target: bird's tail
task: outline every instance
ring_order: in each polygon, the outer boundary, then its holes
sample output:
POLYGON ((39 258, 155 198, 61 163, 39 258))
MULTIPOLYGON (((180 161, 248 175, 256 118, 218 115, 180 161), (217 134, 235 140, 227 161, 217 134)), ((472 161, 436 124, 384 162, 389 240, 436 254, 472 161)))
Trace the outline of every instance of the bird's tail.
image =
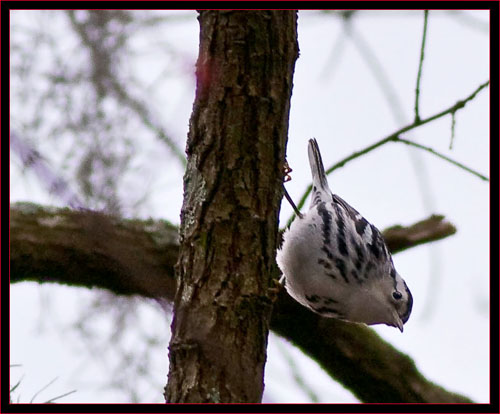
POLYGON ((331 192, 329 188, 323 164, 319 148, 315 138, 309 139, 308 154, 313 181, 313 186, 318 186, 317 190, 321 190, 325 191, 329 193, 331 192))

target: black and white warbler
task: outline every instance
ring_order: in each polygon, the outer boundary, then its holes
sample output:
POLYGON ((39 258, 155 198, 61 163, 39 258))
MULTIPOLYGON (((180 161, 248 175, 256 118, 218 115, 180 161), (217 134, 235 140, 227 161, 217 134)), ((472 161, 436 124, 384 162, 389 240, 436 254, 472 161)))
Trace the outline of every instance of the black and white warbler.
POLYGON ((285 286, 289 294, 301 304, 321 315, 370 325, 383 324, 396 327, 403 331, 403 325, 409 319, 413 302, 412 296, 405 282, 395 269, 391 255, 379 230, 340 197, 332 193, 329 188, 318 145, 314 138, 309 141, 308 153, 313 182, 310 208, 308 212, 296 219, 285 233, 282 248, 278 252, 277 260, 285 281, 285 286))

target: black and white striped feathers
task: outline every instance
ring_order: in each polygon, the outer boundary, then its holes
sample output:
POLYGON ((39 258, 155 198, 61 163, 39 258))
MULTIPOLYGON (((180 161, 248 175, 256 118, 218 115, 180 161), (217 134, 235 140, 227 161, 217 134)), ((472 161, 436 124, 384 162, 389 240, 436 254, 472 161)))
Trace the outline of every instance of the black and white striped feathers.
POLYGON ((285 280, 285 286, 289 294, 300 303, 323 316, 370 324, 385 324, 396 327, 403 331, 403 324, 409 319, 413 302, 412 296, 405 282, 396 271, 390 254, 380 231, 341 198, 330 191, 316 139, 310 139, 308 152, 313 181, 313 186, 310 209, 302 218, 297 218, 285 234, 282 248, 278 253, 277 259, 285 280))

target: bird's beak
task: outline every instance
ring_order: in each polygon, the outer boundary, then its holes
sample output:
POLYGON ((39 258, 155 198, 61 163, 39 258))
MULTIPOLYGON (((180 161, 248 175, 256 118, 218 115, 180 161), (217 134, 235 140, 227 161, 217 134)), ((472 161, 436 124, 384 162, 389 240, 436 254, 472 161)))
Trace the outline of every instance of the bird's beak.
POLYGON ((400 331, 403 332, 403 326, 404 324, 401 318, 397 312, 395 310, 393 313, 393 322, 392 326, 399 328, 400 331))
POLYGON ((396 322, 395 326, 402 332, 403 332, 403 324, 402 320, 398 317, 396 318, 396 322))

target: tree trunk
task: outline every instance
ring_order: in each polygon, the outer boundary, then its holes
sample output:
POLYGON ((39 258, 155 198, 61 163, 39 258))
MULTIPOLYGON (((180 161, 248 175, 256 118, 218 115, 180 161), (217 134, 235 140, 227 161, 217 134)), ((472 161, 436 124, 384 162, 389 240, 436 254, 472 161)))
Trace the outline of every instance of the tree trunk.
POLYGON ((298 52, 295 11, 201 11, 200 16, 200 45, 197 66, 197 87, 187 144, 188 163, 184 179, 184 201, 181 214, 180 253, 177 268, 178 285, 175 299, 170 348, 170 370, 165 396, 167 402, 261 402, 267 341, 272 301, 272 275, 276 268, 275 257, 277 242, 279 209, 282 195, 283 164, 285 159, 293 69, 298 52))

